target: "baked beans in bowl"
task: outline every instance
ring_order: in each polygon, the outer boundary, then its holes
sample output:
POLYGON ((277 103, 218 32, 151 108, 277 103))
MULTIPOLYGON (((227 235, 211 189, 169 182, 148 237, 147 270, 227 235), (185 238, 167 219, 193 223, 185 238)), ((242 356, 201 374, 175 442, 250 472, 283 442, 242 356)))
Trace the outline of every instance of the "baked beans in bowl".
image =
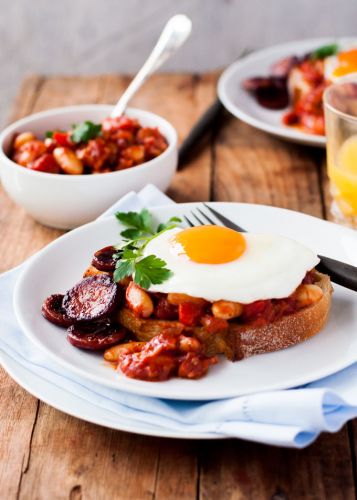
POLYGON ((129 108, 124 116, 116 119, 110 118, 112 105, 80 105, 49 110, 32 115, 16 122, 5 129, 0 136, 0 174, 3 185, 9 196, 38 221, 46 225, 63 229, 73 228, 93 220, 127 192, 140 189, 150 182, 165 191, 177 167, 177 134, 172 125, 161 117, 150 112, 137 109, 129 108))

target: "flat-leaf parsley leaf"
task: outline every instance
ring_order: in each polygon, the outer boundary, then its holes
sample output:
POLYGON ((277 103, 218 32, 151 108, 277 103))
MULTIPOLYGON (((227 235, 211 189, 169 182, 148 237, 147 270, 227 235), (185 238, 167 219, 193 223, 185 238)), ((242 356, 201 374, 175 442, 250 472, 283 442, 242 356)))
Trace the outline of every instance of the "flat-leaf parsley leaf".
POLYGON ((97 138, 101 132, 101 128, 102 128, 101 124, 96 124, 90 121, 86 121, 79 124, 73 125, 73 130, 71 135, 71 139, 74 143, 87 142, 91 139, 97 138))
POLYGON ((135 283, 144 288, 149 288, 151 284, 159 284, 167 280, 172 274, 170 270, 166 267, 166 262, 154 255, 143 256, 143 250, 150 241, 162 233, 177 226, 177 224, 182 220, 177 217, 172 217, 168 222, 159 224, 156 230, 153 227, 152 215, 146 208, 139 212, 118 212, 115 214, 118 220, 128 228, 120 233, 124 240, 122 244, 117 247, 118 251, 114 256, 117 260, 114 275, 114 280, 119 281, 128 276, 132 276, 135 283))

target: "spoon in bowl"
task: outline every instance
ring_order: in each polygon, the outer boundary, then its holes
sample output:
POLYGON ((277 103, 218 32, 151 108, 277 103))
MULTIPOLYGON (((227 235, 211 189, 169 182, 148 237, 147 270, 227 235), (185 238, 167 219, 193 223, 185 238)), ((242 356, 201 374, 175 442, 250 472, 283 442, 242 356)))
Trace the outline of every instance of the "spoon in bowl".
POLYGON ((187 39, 191 32, 192 24, 191 20, 186 15, 175 15, 167 22, 154 48, 146 61, 118 101, 111 113, 111 117, 117 117, 123 115, 130 100, 137 91, 146 80, 152 74, 167 60, 176 52, 187 39))

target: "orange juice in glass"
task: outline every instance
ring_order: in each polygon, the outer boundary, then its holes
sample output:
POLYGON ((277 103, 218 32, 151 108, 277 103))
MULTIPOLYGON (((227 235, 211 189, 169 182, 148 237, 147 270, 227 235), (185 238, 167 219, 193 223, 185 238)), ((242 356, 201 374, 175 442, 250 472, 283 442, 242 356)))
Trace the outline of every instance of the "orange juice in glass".
POLYGON ((357 229, 357 75, 354 80, 350 80, 334 84, 327 88, 324 95, 324 107, 326 126, 328 176, 330 181, 330 188, 333 199, 332 208, 332 214, 335 221, 357 229))

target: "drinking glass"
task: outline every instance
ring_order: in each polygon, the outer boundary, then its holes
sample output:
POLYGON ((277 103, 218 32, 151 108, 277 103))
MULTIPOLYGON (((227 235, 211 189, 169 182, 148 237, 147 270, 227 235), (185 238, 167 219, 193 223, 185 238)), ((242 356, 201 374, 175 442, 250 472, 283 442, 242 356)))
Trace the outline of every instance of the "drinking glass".
POLYGON ((357 228, 357 78, 355 75, 354 80, 344 81, 333 84, 327 88, 324 94, 324 108, 326 127, 327 153, 327 169, 330 182, 330 189, 333 200, 331 210, 334 221, 347 225, 353 228, 357 228))

